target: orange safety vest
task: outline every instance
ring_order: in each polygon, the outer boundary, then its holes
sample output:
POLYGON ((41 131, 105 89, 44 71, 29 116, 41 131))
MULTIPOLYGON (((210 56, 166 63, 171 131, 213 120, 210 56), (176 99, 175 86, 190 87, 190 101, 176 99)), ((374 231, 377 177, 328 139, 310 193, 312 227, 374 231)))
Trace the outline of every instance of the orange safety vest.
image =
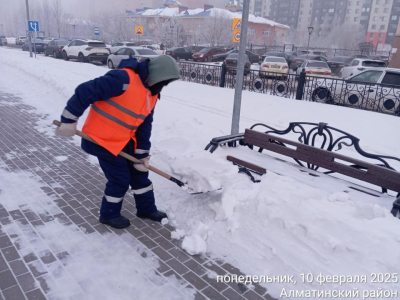
POLYGON ((91 106, 88 116, 81 131, 88 135, 99 144, 116 156, 124 148, 131 138, 135 141, 135 150, 137 145, 135 135, 137 129, 154 108, 159 95, 152 96, 150 92, 144 87, 139 76, 132 70, 127 68, 123 69, 128 73, 130 81, 126 90, 122 95, 108 99, 97 101, 91 106))

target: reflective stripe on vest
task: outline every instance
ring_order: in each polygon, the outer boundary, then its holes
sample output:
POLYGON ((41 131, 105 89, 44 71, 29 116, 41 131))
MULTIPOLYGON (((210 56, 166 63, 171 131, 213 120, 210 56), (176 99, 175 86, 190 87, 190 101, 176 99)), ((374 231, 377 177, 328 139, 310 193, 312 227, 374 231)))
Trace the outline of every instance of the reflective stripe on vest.
POLYGON ((135 150, 136 148, 136 131, 146 118, 153 110, 157 101, 158 95, 152 96, 148 90, 143 85, 139 75, 130 69, 123 69, 129 76, 129 84, 124 85, 125 91, 122 95, 102 100, 97 101, 92 105, 82 131, 88 135, 99 144, 116 156, 121 151, 132 138, 135 142, 135 150))

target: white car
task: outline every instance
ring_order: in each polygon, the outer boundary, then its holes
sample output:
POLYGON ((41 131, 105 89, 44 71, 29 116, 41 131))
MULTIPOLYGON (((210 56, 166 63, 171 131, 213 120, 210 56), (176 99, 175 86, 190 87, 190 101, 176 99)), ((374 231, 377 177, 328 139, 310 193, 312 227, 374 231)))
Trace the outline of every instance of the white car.
POLYGON ((147 48, 153 50, 158 54, 161 55, 165 54, 165 50, 160 50, 160 46, 155 44, 153 45, 141 45, 141 47, 147 48))
POLYGON ((318 102, 342 104, 346 106, 383 112, 400 116, 400 70, 387 68, 385 69, 373 69, 367 70, 344 80, 323 80, 319 79, 317 84, 315 84, 315 88, 311 93, 312 97, 312 101, 318 102))
POLYGON ((296 71, 297 75, 301 75, 300 74, 304 68, 307 75, 310 75, 316 77, 322 77, 331 76, 332 74, 331 70, 326 62, 313 60, 307 60, 303 62, 303 63, 296 71))
POLYGON ((22 45, 26 42, 27 38, 26 36, 19 36, 16 40, 16 44, 18 45, 22 45))
POLYGON ((347 78, 358 74, 366 70, 370 69, 374 69, 378 68, 383 69, 387 67, 386 63, 383 61, 375 60, 360 58, 355 58, 347 65, 343 67, 339 73, 339 77, 342 78, 347 78))
POLYGON ((260 78, 267 76, 273 76, 284 77, 288 75, 289 71, 289 67, 287 62, 285 58, 281 57, 267 56, 263 61, 260 66, 259 73, 260 78))
POLYGON ((101 62, 102 64, 106 64, 109 53, 108 49, 106 49, 105 43, 97 40, 86 40, 76 39, 71 42, 63 48, 62 56, 64 60, 77 59, 81 62, 101 62))
POLYGON ((118 68, 119 65, 122 60, 127 59, 131 57, 135 57, 139 61, 143 59, 149 58, 150 59, 159 56, 154 50, 144 48, 140 47, 124 47, 126 48, 122 48, 115 53, 109 55, 107 62, 109 68, 112 69, 118 68))
POLYGON ((113 54, 122 48, 129 47, 134 47, 137 45, 133 42, 116 42, 111 45, 110 50, 111 54, 113 54))

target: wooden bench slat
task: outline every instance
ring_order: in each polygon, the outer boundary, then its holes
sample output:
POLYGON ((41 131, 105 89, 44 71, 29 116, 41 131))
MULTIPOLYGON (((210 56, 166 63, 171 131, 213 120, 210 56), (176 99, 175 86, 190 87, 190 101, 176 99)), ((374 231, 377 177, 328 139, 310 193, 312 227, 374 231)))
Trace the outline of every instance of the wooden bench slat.
POLYGON ((353 158, 336 153, 317 148, 292 141, 273 135, 263 133, 248 129, 245 132, 244 142, 268 150, 308 163, 345 175, 388 189, 398 192, 400 192, 400 173, 387 168, 378 166, 353 158), (346 164, 340 161, 346 162, 366 168, 366 170, 357 169, 346 164), (287 147, 271 142, 273 141, 280 142, 288 146, 287 147))
POLYGON ((227 160, 232 162, 233 163, 244 167, 254 171, 260 174, 266 174, 267 172, 267 170, 266 169, 251 163, 239 159, 235 157, 229 156, 227 156, 227 160))

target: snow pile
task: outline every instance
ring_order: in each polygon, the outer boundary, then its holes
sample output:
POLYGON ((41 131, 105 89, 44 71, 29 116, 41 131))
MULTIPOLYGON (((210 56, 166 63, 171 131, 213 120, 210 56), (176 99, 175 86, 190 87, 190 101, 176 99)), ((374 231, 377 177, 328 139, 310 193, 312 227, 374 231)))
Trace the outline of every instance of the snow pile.
POLYGON ((206 252, 207 248, 205 241, 199 235, 195 234, 193 235, 187 236, 184 238, 182 243, 182 247, 188 254, 193 255, 198 255, 203 254, 206 252))
POLYGON ((68 156, 57 156, 53 158, 55 159, 55 160, 59 162, 62 162, 68 160, 68 156))

